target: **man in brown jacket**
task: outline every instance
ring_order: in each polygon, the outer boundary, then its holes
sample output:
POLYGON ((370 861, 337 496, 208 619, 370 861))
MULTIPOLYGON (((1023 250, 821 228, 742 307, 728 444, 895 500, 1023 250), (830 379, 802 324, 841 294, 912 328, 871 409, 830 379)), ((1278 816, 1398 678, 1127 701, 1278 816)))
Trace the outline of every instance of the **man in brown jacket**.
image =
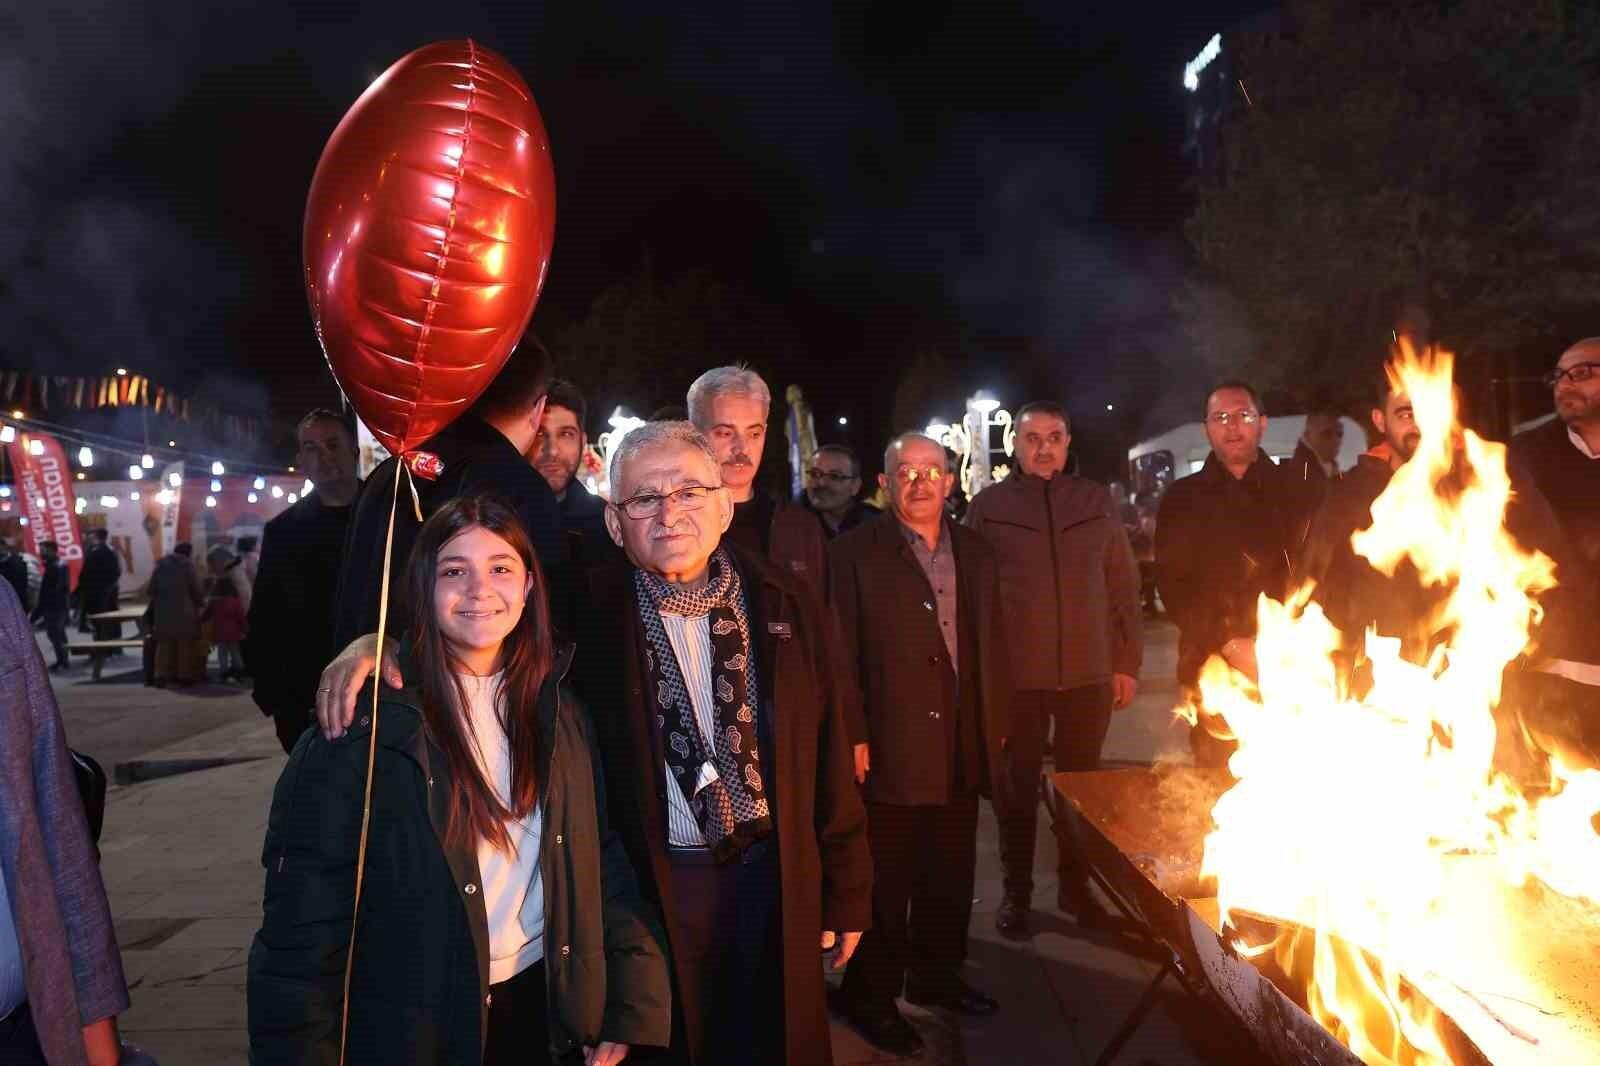
POLYGON ((725 539, 764 558, 779 569, 804 581, 820 599, 827 593, 826 542, 819 521, 803 507, 760 490, 754 481, 764 453, 771 402, 770 390, 762 378, 748 367, 736 365, 713 368, 700 375, 689 387, 686 400, 689 420, 707 437, 721 465, 721 478, 734 504, 734 516, 725 539))
MULTIPOLYGON (((1006 799, 997 806, 1006 895, 996 915, 997 928, 1009 937, 1026 935, 1033 885, 1032 875, 1043 747, 1052 720, 1055 771, 1096 770, 1113 710, 1128 706, 1136 693, 1143 646, 1138 568, 1105 486, 1064 472, 1070 440, 1070 421, 1059 404, 1037 402, 1024 405, 1017 418, 1016 451, 1022 472, 981 491, 968 508, 965 523, 983 534, 998 554, 1003 593, 1002 600, 1017 694, 1012 711, 1010 787, 999 791, 1006 799)), ((1103 916, 1089 889, 1087 870, 1065 824, 1057 825, 1059 885, 1057 905, 1083 923, 1103 916)))
POLYGON ((916 1054, 922 1040, 896 1009, 895 998, 902 993, 913 1003, 978 1015, 992 1013, 998 1004, 961 977, 973 898, 978 800, 998 778, 1011 687, 1001 619, 999 573, 993 552, 981 537, 943 517, 952 480, 943 447, 921 434, 904 434, 889 445, 882 478, 893 512, 837 538, 830 547, 831 602, 842 636, 842 681, 853 696, 847 717, 855 744, 857 777, 863 784, 874 870, 873 922, 841 986, 841 1000, 851 1021, 877 1046, 899 1055, 916 1054))

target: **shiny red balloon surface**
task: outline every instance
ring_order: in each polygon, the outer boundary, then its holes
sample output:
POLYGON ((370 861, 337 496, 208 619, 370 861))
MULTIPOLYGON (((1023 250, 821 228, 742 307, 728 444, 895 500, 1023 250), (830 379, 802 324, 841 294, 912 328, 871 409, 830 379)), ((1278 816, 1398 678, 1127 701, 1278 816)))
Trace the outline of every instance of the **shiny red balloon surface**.
POLYGON ((360 417, 391 452, 409 451, 452 421, 488 386, 526 329, 546 275, 554 232, 554 178, 548 138, 538 108, 524 81, 506 60, 469 40, 430 44, 400 59, 371 85, 344 116, 322 153, 308 197, 303 238, 307 290, 316 333, 335 376, 360 417))

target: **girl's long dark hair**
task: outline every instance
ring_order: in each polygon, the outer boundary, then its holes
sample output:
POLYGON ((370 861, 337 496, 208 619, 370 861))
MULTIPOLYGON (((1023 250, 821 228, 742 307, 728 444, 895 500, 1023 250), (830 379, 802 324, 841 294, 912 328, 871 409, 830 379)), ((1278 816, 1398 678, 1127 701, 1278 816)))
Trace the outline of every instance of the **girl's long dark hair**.
POLYGON ((409 560, 408 591, 411 622, 410 641, 426 727, 446 757, 453 782, 445 840, 455 846, 482 839, 505 851, 512 844, 504 823, 509 817, 523 818, 533 810, 538 798, 537 773, 542 742, 539 725, 538 696, 551 669, 552 646, 545 580, 527 534, 513 510, 491 496, 460 497, 444 505, 423 524, 409 560), (533 581, 520 620, 502 643, 500 665, 503 675, 496 709, 508 741, 510 771, 509 808, 502 804, 480 771, 464 721, 465 694, 459 665, 435 619, 434 587, 440 549, 456 536, 477 526, 505 540, 521 559, 533 581))

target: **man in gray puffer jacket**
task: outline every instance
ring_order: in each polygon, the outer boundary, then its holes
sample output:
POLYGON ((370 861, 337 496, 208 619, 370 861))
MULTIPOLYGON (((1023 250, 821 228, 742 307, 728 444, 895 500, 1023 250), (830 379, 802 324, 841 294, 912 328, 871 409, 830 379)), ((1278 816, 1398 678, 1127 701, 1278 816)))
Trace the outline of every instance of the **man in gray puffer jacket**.
MULTIPOLYGON (((970 503, 965 522, 988 538, 999 556, 1004 619, 1011 655, 1015 693, 1010 734, 1011 788, 995 790, 1006 895, 996 916, 997 929, 1009 936, 1026 935, 1033 885, 1032 876, 1041 762, 1046 735, 1053 719, 1055 771, 1096 770, 1112 712, 1133 700, 1143 653, 1139 571, 1105 485, 1065 473, 1071 423, 1061 405, 1035 401, 1018 412, 1015 450, 1022 472, 985 489, 970 503)), ((1087 925, 1104 916, 1089 889, 1088 874, 1066 825, 1058 826, 1059 907, 1087 925)))

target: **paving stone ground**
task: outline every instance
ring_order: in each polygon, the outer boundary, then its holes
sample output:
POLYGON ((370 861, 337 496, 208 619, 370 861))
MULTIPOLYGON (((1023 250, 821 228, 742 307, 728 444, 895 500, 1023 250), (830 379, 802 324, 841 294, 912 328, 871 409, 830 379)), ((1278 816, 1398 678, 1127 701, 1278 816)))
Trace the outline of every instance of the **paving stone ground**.
MULTIPOLYGON (((271 792, 284 759, 270 724, 240 689, 212 684, 181 692, 144 688, 134 660, 107 667, 107 682, 89 683, 87 666, 53 680, 72 744, 99 759, 110 773, 118 762, 226 758, 228 765, 111 789, 101 846, 103 869, 134 1004, 121 1021, 128 1039, 153 1053, 163 1066, 242 1066, 246 1061, 245 956, 260 916, 260 850, 271 792)), ((1158 967, 1113 937, 1086 934, 1054 911, 1053 844, 1041 819, 1034 937, 1018 943, 998 936, 992 925, 1001 885, 994 818, 986 804, 980 816, 979 864, 968 977, 1003 1002, 999 1014, 975 1023, 911 1007, 905 1009, 929 1044, 920 1062, 935 1066, 1022 1066, 1091 1063, 1158 967)), ((1174 635, 1170 625, 1152 623, 1140 701, 1115 719, 1104 755, 1109 762, 1141 763, 1186 750, 1184 729, 1171 720, 1174 635)), ((1169 990, 1117 1061, 1128 1066, 1184 1066, 1239 1063, 1243 1059, 1217 1044, 1214 1023, 1169 990)), ((833 1047, 837 1066, 873 1066, 898 1060, 873 1049, 845 1025, 834 1024, 833 1047)))

